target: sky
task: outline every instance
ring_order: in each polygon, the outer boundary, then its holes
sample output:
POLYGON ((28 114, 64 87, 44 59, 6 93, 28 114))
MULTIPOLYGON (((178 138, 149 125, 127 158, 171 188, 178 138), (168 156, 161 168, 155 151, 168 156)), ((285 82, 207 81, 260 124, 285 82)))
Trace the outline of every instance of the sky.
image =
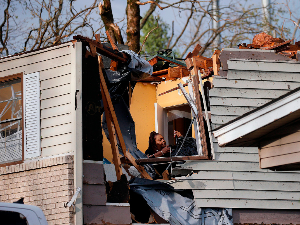
MULTIPOLYGON (((293 30, 295 26, 289 17, 290 17, 288 10, 290 9, 293 15, 299 16, 298 12, 300 8, 300 0, 271 0, 271 3, 275 4, 276 7, 282 7, 286 9, 287 13, 283 14, 276 14, 274 18, 279 20, 278 24, 281 26, 287 27, 293 30), (284 5, 285 3, 289 8, 284 5)), ((175 26, 174 30, 175 36, 178 35, 184 25, 185 12, 180 12, 176 9, 172 8, 161 10, 157 7, 154 13, 155 16, 159 15, 161 19, 171 26, 173 20, 175 22, 175 26)), ((123 37, 126 38, 125 32, 126 32, 126 15, 125 13, 127 1, 125 0, 111 0, 113 13, 115 21, 119 25, 123 32, 123 37)), ((261 7, 261 0, 220 0, 220 6, 228 4, 233 1, 237 2, 245 6, 253 4, 254 6, 261 7)), ((92 4, 93 0, 75 0, 73 5, 79 8, 83 8, 92 4)), ((24 17, 27 21, 31 22, 30 19, 30 15, 25 14, 17 8, 17 13, 20 17, 24 17)), ((140 6, 141 16, 150 8, 150 4, 140 6)), ((98 12, 99 11, 95 11, 94 17, 100 19, 98 12)), ((176 2, 179 0, 164 0, 171 3, 176 2)), ((0 7, 4 7, 3 6, 4 1, 0 0, 0 7)), ((297 39, 300 40, 300 31, 296 34, 298 34, 297 39)), ((145 2, 147 0, 140 0, 141 2, 145 2)), ((0 8, 0 13, 4 12, 0 8)), ((2 15, 0 14, 0 19, 2 22, 1 17, 2 15)), ((99 24, 95 24, 95 26, 99 26, 99 24)), ((206 0, 201 0, 202 3, 206 0)), ((165 4, 160 4, 163 6, 165 4)), ((292 17, 292 19, 297 20, 292 17)), ((169 29, 169 33, 171 32, 169 29)), ((188 32, 186 35, 188 36, 188 32)))

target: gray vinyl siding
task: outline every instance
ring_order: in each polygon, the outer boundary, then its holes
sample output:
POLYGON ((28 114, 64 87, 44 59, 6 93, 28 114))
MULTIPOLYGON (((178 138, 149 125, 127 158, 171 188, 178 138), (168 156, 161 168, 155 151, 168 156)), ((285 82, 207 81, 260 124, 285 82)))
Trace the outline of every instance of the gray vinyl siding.
MULTIPOLYGON (((198 207, 239 208, 272 209, 300 209, 300 171, 278 172, 265 169, 260 169, 259 162, 258 148, 254 147, 227 147, 223 148, 219 147, 216 138, 214 142, 215 159, 202 161, 188 161, 180 167, 194 172, 190 177, 182 177, 172 183, 172 186, 179 189, 192 189, 198 207)), ((226 123, 254 109, 267 103, 273 99, 277 98, 300 86, 300 64, 288 62, 276 62, 236 60, 229 60, 228 67, 227 77, 223 77, 215 76, 213 80, 213 88, 209 91, 210 97, 212 128, 213 130, 226 123)))
POLYGON ((40 96, 41 140, 41 157, 49 156, 73 152, 72 145, 72 136, 74 121, 73 123, 72 110, 74 111, 74 106, 72 106, 71 89, 72 72, 72 52, 73 44, 70 42, 56 46, 5 58, 0 59, 0 77, 3 77, 23 72, 25 74, 36 72, 40 72, 40 96))

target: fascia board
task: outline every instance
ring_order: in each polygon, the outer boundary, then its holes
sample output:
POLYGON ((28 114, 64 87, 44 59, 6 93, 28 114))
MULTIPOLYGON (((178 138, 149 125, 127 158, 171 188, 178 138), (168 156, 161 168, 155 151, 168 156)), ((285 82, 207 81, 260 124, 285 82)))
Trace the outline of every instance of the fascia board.
POLYGON ((252 132, 267 125, 296 111, 300 109, 300 91, 294 93, 259 110, 246 116, 241 118, 230 124, 215 131, 214 130, 214 135, 218 140, 219 145, 222 146, 226 144, 252 132))

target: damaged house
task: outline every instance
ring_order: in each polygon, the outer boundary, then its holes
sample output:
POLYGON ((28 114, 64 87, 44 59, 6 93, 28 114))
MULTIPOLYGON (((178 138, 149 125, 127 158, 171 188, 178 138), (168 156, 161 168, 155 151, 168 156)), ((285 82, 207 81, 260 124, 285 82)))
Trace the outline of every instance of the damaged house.
POLYGON ((78 36, 73 41, 51 47, 0 59, 1 133, 0 202, 13 202, 24 197, 24 203, 39 206, 43 211, 49 224, 131 224, 142 219, 154 223, 185 224, 238 224, 261 223, 300 224, 300 196, 299 187, 300 173, 297 166, 298 94, 300 65, 295 45, 285 42, 276 42, 268 49, 262 45, 242 46, 238 49, 225 49, 214 54, 212 59, 198 56, 200 45, 188 55, 185 62, 176 60, 166 52, 161 52, 150 60, 150 66, 126 51, 119 51, 125 46, 105 45, 97 41, 78 36), (148 146, 149 133, 155 131, 163 135, 169 145, 176 146, 173 130, 180 131, 184 139, 178 150, 185 148, 184 141, 194 136, 197 153, 185 155, 177 153, 168 157, 148 158, 144 153, 148 146), (129 208, 139 208, 133 200, 138 195, 151 209, 151 216, 131 213, 129 208), (156 177, 155 165, 168 165, 166 172, 156 177), (138 176, 128 184, 124 175, 129 179, 138 176), (113 164, 102 164, 105 159, 113 164))

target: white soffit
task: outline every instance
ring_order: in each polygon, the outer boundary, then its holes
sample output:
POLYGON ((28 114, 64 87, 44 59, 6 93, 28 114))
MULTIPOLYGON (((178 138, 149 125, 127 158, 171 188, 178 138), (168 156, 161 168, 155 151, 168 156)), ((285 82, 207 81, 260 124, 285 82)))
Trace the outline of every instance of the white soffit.
POLYGON ((261 107, 260 109, 254 111, 246 116, 242 116, 238 118, 231 123, 214 131, 214 136, 218 139, 218 143, 220 146, 224 146, 229 143, 240 138, 276 121, 277 120, 289 115, 290 114, 299 110, 300 108, 300 89, 297 89, 297 91, 291 93, 283 98, 281 97, 274 102, 261 107))

